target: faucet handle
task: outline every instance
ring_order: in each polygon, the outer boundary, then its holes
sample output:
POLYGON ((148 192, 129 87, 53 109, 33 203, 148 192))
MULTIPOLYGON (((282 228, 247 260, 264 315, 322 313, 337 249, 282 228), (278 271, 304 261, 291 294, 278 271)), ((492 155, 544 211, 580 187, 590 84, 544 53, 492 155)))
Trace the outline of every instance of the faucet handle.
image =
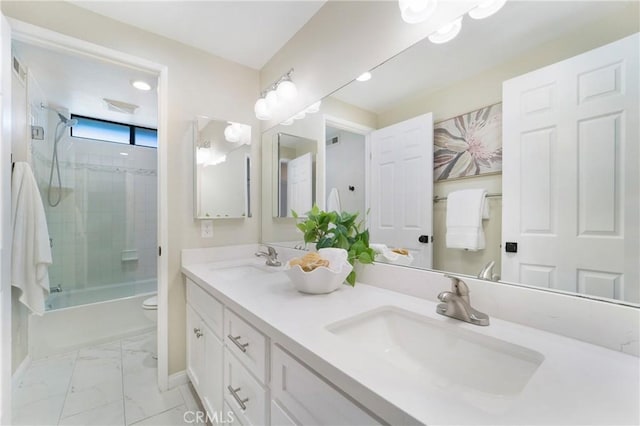
POLYGON ((468 288, 467 284, 458 277, 449 274, 445 274, 445 278, 446 277, 451 279, 451 291, 458 296, 468 296, 469 292, 469 288, 468 288))

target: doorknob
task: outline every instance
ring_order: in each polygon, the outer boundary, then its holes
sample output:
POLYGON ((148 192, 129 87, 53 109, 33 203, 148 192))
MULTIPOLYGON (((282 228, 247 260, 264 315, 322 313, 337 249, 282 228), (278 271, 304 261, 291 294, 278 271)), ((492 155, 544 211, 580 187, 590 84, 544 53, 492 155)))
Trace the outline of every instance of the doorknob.
POLYGON ((418 239, 419 242, 425 244, 429 243, 429 236, 427 235, 420 235, 418 239))

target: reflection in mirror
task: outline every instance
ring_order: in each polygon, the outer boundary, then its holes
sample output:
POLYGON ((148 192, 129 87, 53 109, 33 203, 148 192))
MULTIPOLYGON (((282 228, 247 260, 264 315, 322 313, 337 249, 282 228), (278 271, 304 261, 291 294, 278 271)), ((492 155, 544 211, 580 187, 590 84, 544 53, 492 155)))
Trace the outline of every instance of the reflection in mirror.
POLYGON ((298 215, 302 216, 309 211, 315 202, 317 141, 295 135, 279 132, 277 136, 277 144, 274 144, 274 164, 276 164, 277 184, 276 199, 274 204, 277 208, 276 217, 293 217, 292 212, 295 211, 298 215))
MULTIPOLYGON (((636 304, 640 302, 640 251, 638 191, 640 187, 638 144, 638 79, 638 58, 639 4, 634 1, 575 1, 567 2, 511 1, 499 13, 484 21, 466 20, 459 37, 444 45, 434 45, 426 39, 371 71, 372 79, 367 82, 354 82, 323 99, 321 114, 354 126, 363 125, 376 130, 364 133, 370 146, 375 133, 427 113, 433 113, 434 128, 453 129, 465 134, 452 134, 448 141, 423 140, 434 151, 453 161, 445 180, 415 181, 407 191, 417 194, 433 186, 433 231, 426 240, 433 250, 433 269, 547 289, 557 290, 636 304), (484 246, 473 249, 455 248, 447 242, 447 224, 452 193, 473 189, 487 191, 488 218, 479 221, 484 237, 484 246), (497 126, 504 147, 499 151, 495 135, 479 146, 467 126, 469 117, 476 125, 492 114, 488 107, 501 104, 503 126, 497 126), (502 173, 495 173, 497 155, 502 155, 502 173), (574 108, 575 122, 562 113, 574 108), (570 237, 562 242, 553 241, 559 236, 570 237), (574 75, 574 81, 563 79, 565 75, 574 75), (519 159, 512 158, 517 145, 519 159), (568 60, 582 54, 579 61, 568 60)), ((318 168, 319 205, 324 206, 335 171, 328 150, 319 153, 318 168)), ((374 205, 382 193, 373 189, 370 161, 359 171, 363 177, 366 209, 374 205)), ((264 241, 290 241, 301 236, 282 227, 270 229, 268 221, 263 221, 264 241)), ((391 248, 401 248, 392 240, 381 242, 391 248)), ((437 177, 447 168, 438 162, 437 177)), ((414 260, 411 267, 424 267, 414 260)))
POLYGON ((251 158, 250 154, 251 134, 251 127, 244 124, 198 116, 193 125, 194 129, 194 218, 199 219, 242 218, 251 216, 250 197, 250 180, 251 158))

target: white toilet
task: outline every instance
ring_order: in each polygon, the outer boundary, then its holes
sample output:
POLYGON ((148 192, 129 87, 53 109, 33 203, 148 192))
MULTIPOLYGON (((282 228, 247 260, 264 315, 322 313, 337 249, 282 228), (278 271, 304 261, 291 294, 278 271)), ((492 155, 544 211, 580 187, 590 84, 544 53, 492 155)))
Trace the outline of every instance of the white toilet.
POLYGON ((151 320, 155 324, 157 324, 157 295, 155 295, 145 300, 142 304, 142 308, 146 317, 151 320))

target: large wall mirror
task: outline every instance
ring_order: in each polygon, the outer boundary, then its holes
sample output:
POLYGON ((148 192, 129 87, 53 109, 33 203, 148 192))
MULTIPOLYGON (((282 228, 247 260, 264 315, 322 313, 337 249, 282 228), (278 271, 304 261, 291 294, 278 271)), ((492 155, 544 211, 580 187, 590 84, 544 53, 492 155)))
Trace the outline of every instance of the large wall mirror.
MULTIPOLYGON (((448 43, 437 45, 425 39, 371 71, 370 81, 355 81, 324 98, 320 112, 295 121, 292 127, 308 129, 304 137, 318 141, 316 190, 319 207, 335 206, 335 191, 341 210, 357 211, 366 216, 373 242, 382 246, 376 260, 412 267, 431 269, 605 299, 635 305, 640 304, 640 268, 638 146, 638 34, 640 27, 637 1, 510 1, 495 15, 479 22, 465 17, 460 35, 448 43), (513 87, 502 84, 520 77, 604 46, 627 40, 636 52, 630 69, 619 68, 620 61, 608 61, 576 73, 579 80, 566 86, 590 88, 594 99, 604 99, 604 93, 631 93, 635 99, 610 111, 590 112, 573 127, 578 129, 577 144, 569 145, 559 131, 547 131, 557 124, 539 121, 535 114, 561 120, 566 111, 587 99, 582 92, 574 96, 548 90, 550 84, 520 88, 520 98, 504 98, 513 87), (470 189, 486 191, 486 217, 481 222, 485 242, 480 247, 468 249, 453 247, 446 237, 451 194, 470 189), (503 133, 503 121, 516 122, 522 118, 523 104, 536 120, 535 131, 503 133), (412 149, 411 134, 418 129, 426 130, 418 139, 428 144, 429 152, 412 149), (407 248, 411 257, 384 256, 384 249, 407 248), (428 176, 407 161, 418 157, 427 162, 428 176), (564 234, 572 236, 573 242, 558 244, 553 239, 564 234), (516 156, 509 148, 515 139, 523 141, 516 156), (554 102, 567 102, 555 110, 547 107, 554 102), (390 212, 404 211, 400 220, 390 212), (600 261, 608 257, 610 266, 600 261), (375 231, 386 227, 386 234, 375 231)), ((269 216, 263 218, 263 242, 300 242, 293 220, 269 216)), ((263 160, 263 176, 273 181, 272 150, 263 160)), ((271 143, 275 134, 289 131, 282 125, 263 133, 263 143, 271 143)), ((562 74, 550 67, 553 76, 562 74)))
POLYGON ((251 217, 250 197, 251 143, 251 126, 244 124, 214 119, 199 115, 193 122, 194 188, 194 218, 199 219, 229 219, 251 217))

